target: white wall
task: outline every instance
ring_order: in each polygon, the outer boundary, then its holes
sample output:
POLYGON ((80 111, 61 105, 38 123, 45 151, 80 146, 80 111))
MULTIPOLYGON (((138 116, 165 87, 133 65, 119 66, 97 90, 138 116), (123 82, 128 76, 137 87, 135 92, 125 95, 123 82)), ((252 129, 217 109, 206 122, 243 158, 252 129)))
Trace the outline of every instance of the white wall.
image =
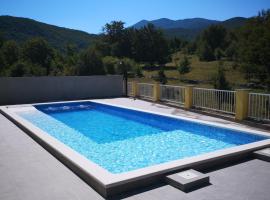
POLYGON ((0 77, 0 105, 8 105, 30 103, 35 103, 52 101, 73 100, 92 98, 119 97, 123 95, 123 80, 122 76, 118 75, 110 75, 106 76, 83 76, 49 77, 0 77))

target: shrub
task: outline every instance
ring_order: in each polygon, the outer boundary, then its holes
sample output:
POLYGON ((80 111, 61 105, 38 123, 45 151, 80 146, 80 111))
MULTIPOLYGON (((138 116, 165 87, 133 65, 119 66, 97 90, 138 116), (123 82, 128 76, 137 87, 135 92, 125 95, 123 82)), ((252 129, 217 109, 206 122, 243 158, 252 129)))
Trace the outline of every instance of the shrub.
POLYGON ((178 71, 181 75, 184 74, 189 73, 191 69, 190 67, 190 63, 187 57, 185 56, 183 60, 181 60, 179 64, 178 71))

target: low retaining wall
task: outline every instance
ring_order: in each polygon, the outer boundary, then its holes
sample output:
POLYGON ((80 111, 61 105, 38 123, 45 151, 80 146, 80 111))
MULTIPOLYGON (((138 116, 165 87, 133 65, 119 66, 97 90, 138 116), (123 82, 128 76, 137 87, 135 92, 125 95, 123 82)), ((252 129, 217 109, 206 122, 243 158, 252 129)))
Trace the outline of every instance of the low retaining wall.
POLYGON ((49 77, 0 77, 0 105, 10 105, 17 104, 36 103, 53 101, 74 100, 92 98, 119 97, 123 95, 123 80, 122 76, 118 75, 112 75, 108 76, 83 76, 49 77))

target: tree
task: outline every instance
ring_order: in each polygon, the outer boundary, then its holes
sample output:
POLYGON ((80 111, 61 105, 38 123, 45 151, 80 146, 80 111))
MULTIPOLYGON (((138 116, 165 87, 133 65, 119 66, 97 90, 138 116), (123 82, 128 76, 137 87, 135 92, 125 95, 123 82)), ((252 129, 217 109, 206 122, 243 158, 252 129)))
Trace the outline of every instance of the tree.
POLYGON ((52 61, 54 57, 53 50, 49 45, 46 40, 45 40, 41 38, 34 38, 29 40, 24 44, 22 52, 24 60, 28 62, 30 61, 31 63, 40 65, 42 67, 46 69, 46 74, 49 75, 51 62, 52 61))
POLYGON ((169 48, 171 53, 174 53, 178 51, 182 48, 182 44, 185 43, 181 41, 181 39, 174 37, 173 39, 169 40, 169 48))
POLYGON ((142 68, 138 63, 136 66, 135 64, 134 71, 136 76, 140 78, 143 77, 142 68))
MULTIPOLYGON (((270 72, 270 10, 260 12, 258 16, 250 19, 240 30, 238 34, 239 41, 238 46, 239 51, 238 52, 239 61, 242 63, 245 69, 243 70, 248 73, 253 72, 253 76, 260 80, 262 84, 266 84, 270 88, 269 82, 270 72)), ((245 76, 250 78, 250 75, 245 76)))
POLYGON ((215 59, 214 53, 212 48, 206 43, 205 43, 201 44, 201 45, 199 49, 199 56, 200 60, 207 61, 211 61, 215 59))
POLYGON ((105 36, 106 40, 112 44, 112 43, 119 42, 121 39, 123 35, 124 29, 124 25, 125 23, 121 21, 113 21, 110 23, 106 23, 104 27, 103 26, 103 31, 105 34, 105 36))
POLYGON ((0 48, 1 48, 4 42, 4 40, 1 33, 0 34, 0 48))
POLYGON ((230 90, 231 88, 228 81, 226 79, 224 70, 223 65, 222 63, 219 63, 218 69, 217 73, 214 78, 214 87, 215 89, 226 90, 230 90))
POLYGON ((166 84, 167 82, 167 78, 165 72, 164 66, 161 66, 161 67, 158 73, 158 81, 162 84, 166 84))
POLYGON ((178 71, 180 75, 184 74, 189 73, 191 69, 190 64, 190 63, 187 57, 186 56, 182 59, 184 60, 181 60, 179 64, 178 71))
POLYGON ((17 62, 19 58, 19 48, 16 42, 12 40, 4 42, 4 43, 1 49, 2 53, 3 59, 5 66, 9 67, 13 64, 17 62))
POLYGON ((222 49, 220 48, 216 48, 215 51, 215 58, 216 60, 220 60, 224 54, 223 53, 222 49))
POLYGON ((210 61, 215 59, 214 53, 217 48, 224 50, 228 45, 226 40, 227 36, 227 31, 223 26, 217 25, 213 25, 211 26, 203 32, 199 40, 199 47, 200 45, 199 52, 199 56, 201 60, 210 61))
POLYGON ((90 75, 101 75, 105 74, 105 72, 102 60, 100 56, 94 49, 88 48, 87 50, 83 51, 80 55, 80 56, 77 67, 76 68, 76 74, 79 75, 85 75, 83 76, 90 75))
POLYGON ((111 56, 107 56, 102 59, 105 71, 106 71, 106 74, 115 74, 116 72, 116 66, 119 61, 119 59, 111 56))
POLYGON ((225 51, 225 53, 224 51, 225 55, 228 59, 236 61, 235 60, 237 59, 238 55, 238 50, 237 52, 238 47, 238 43, 234 41, 232 41, 225 51))
POLYGON ((0 76, 3 76, 4 66, 4 60, 2 55, 0 51, 0 76))
POLYGON ((26 67, 24 63, 17 63, 13 64, 9 69, 8 72, 8 76, 13 77, 21 77, 25 75, 26 73, 26 67))
MULTIPOLYGON (((66 47, 65 53, 65 57, 63 59, 63 56, 57 51, 56 50, 54 61, 56 61, 55 64, 57 67, 58 63, 64 64, 62 63, 64 63, 66 68, 71 68, 75 66, 77 64, 78 60, 78 55, 77 50, 78 52, 77 46, 72 44, 68 44, 66 47)), ((58 66, 57 68, 59 68, 58 66)))
POLYGON ((156 61, 158 64, 165 64, 168 59, 169 52, 168 43, 164 36, 162 31, 158 29, 157 30, 153 24, 148 24, 148 25, 139 30, 135 30, 135 32, 133 42, 133 53, 134 57, 137 62, 147 62, 153 65, 156 61))

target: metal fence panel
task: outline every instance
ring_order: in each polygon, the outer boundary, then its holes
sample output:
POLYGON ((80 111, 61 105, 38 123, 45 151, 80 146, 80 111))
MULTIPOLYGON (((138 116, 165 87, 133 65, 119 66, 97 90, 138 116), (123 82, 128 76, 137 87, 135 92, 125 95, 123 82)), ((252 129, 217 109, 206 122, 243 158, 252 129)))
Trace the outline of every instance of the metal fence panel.
POLYGON ((195 108, 199 108, 209 110, 217 111, 226 113, 235 114, 235 106, 236 98, 235 91, 219 90, 214 89, 194 88, 193 91, 193 105, 195 108))
POLYGON ((255 119, 257 120, 270 121, 270 94, 251 93, 249 93, 249 112, 248 114, 249 118, 255 119))
POLYGON ((138 83, 138 96, 144 98, 149 99, 153 99, 154 85, 155 84, 142 83, 138 83))
POLYGON ((185 87, 180 86, 164 85, 160 85, 160 100, 176 104, 184 104, 185 100, 185 87))

